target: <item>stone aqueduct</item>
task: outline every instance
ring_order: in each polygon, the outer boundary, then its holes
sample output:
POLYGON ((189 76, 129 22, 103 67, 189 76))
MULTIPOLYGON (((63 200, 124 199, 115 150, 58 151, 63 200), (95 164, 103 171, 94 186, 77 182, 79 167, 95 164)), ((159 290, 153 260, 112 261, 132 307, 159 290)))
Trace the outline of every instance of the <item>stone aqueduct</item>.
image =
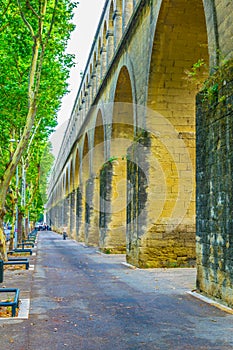
POLYGON ((197 287, 207 294, 223 299, 229 305, 233 305, 233 267, 232 172, 233 154, 232 69, 224 69, 220 80, 207 90, 207 96, 215 88, 215 100, 207 99, 207 103, 198 92, 202 83, 222 67, 230 64, 233 56, 233 0, 108 0, 105 4, 86 67, 57 160, 52 172, 47 207, 47 215, 54 230, 59 231, 65 229, 72 238, 91 246, 99 246, 102 251, 108 253, 126 253, 127 261, 139 267, 165 267, 190 266, 197 262, 197 287))

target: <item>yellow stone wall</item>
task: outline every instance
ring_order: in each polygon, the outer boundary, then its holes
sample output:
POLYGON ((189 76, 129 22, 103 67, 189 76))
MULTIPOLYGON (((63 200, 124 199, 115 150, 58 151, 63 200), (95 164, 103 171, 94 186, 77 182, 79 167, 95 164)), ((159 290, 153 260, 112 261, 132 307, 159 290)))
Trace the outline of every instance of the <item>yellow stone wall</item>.
MULTIPOLYGON (((99 235, 101 250, 122 251, 126 248, 128 261, 139 266, 179 266, 193 263, 195 255, 195 96, 203 81, 209 73, 209 62, 211 69, 218 62, 217 58, 229 58, 233 51, 231 14, 233 9, 233 1, 215 0, 216 8, 210 0, 196 1, 179 0, 174 7, 172 0, 149 1, 138 1, 131 18, 127 18, 127 31, 119 38, 113 52, 100 55, 101 47, 95 47, 96 60, 90 60, 90 66, 85 73, 85 78, 75 106, 75 111, 64 146, 70 153, 59 174, 60 178, 67 178, 74 159, 79 155, 79 170, 75 169, 75 190, 79 185, 82 190, 82 222, 76 235, 82 242, 86 236, 86 244, 98 241, 94 226, 98 221, 98 213, 94 209, 90 227, 86 231, 85 218, 85 182, 93 176, 90 169, 95 168, 94 174, 99 181, 98 171, 103 163, 114 157, 120 158, 113 166, 113 174, 111 184, 111 204, 113 211, 108 217, 107 227, 99 235), (121 159, 136 141, 141 128, 149 133, 149 145, 138 149, 144 157, 144 163, 139 164, 145 172, 147 183, 143 200, 137 195, 144 205, 141 211, 132 223, 126 225, 126 184, 119 193, 118 184, 126 180, 126 161, 121 159), (103 125, 100 134, 90 131, 101 114, 103 125), (205 62, 191 80, 188 74, 199 60, 205 62), (105 75, 101 75, 100 67, 104 58, 108 57, 108 66, 105 75), (114 210, 118 198, 122 199, 122 210, 114 210), (100 143, 104 141, 104 147, 97 149, 98 139, 100 143), (97 150, 93 153, 95 160, 91 158, 91 147, 97 150), (87 114, 91 106, 98 106, 87 114), (82 119, 82 126, 77 127, 82 119), (85 155, 85 163, 81 161, 85 155), (111 63, 109 57, 114 57, 111 63), (126 106, 131 103, 131 108, 126 106)), ((73 190, 66 180, 64 188, 59 184, 60 198, 73 190)), ((97 45, 103 41, 108 48, 106 36, 96 41, 97 45)), ((50 207, 56 206, 56 202, 51 200, 50 207)), ((138 154, 133 160, 137 162, 138 154)))

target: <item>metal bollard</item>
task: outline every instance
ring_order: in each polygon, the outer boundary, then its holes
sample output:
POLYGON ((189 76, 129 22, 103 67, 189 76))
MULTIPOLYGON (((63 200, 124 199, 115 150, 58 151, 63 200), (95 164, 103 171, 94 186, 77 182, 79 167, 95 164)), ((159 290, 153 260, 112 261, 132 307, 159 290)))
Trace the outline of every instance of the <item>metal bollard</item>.
POLYGON ((4 261, 2 260, 0 260, 0 283, 4 282, 3 281, 4 266, 4 261))

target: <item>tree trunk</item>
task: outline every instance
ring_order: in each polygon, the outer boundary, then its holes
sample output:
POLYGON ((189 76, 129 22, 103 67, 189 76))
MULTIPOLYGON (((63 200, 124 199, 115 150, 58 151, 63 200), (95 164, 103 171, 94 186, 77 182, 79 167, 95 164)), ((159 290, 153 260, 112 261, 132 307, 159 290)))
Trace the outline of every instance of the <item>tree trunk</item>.
POLYGON ((14 241, 15 225, 15 211, 13 211, 13 218, 14 218, 12 222, 12 226, 10 234, 10 237, 9 250, 13 250, 14 248, 14 241))
POLYGON ((0 259, 7 261, 7 260, 6 243, 4 231, 3 221, 4 215, 5 214, 4 210, 1 210, 0 213, 0 259))
POLYGON ((20 210, 18 213, 18 243, 22 243, 22 236, 23 238, 22 233, 22 224, 23 214, 20 210))
POLYGON ((28 227, 29 222, 28 221, 28 213, 27 216, 25 219, 25 236, 27 237, 29 232, 28 227))

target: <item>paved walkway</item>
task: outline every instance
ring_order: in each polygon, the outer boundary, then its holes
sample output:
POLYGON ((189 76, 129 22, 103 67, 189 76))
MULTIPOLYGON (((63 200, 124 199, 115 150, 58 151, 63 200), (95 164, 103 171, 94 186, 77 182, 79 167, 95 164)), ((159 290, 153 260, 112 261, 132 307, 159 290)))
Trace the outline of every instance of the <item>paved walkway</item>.
POLYGON ((95 248, 88 248, 72 240, 63 241, 60 235, 50 232, 41 232, 38 239, 37 256, 31 258, 31 264, 35 263, 35 271, 6 271, 3 285, 7 287, 20 287, 22 298, 30 297, 30 310, 29 319, 23 320, 0 320, 0 350, 61 350, 65 349, 74 350, 145 350, 149 349, 172 350, 213 349, 217 350, 233 349, 233 315, 225 312, 203 302, 186 293, 195 287, 195 269, 152 269, 146 270, 132 269, 122 264, 124 256, 103 255, 97 252, 95 248))

